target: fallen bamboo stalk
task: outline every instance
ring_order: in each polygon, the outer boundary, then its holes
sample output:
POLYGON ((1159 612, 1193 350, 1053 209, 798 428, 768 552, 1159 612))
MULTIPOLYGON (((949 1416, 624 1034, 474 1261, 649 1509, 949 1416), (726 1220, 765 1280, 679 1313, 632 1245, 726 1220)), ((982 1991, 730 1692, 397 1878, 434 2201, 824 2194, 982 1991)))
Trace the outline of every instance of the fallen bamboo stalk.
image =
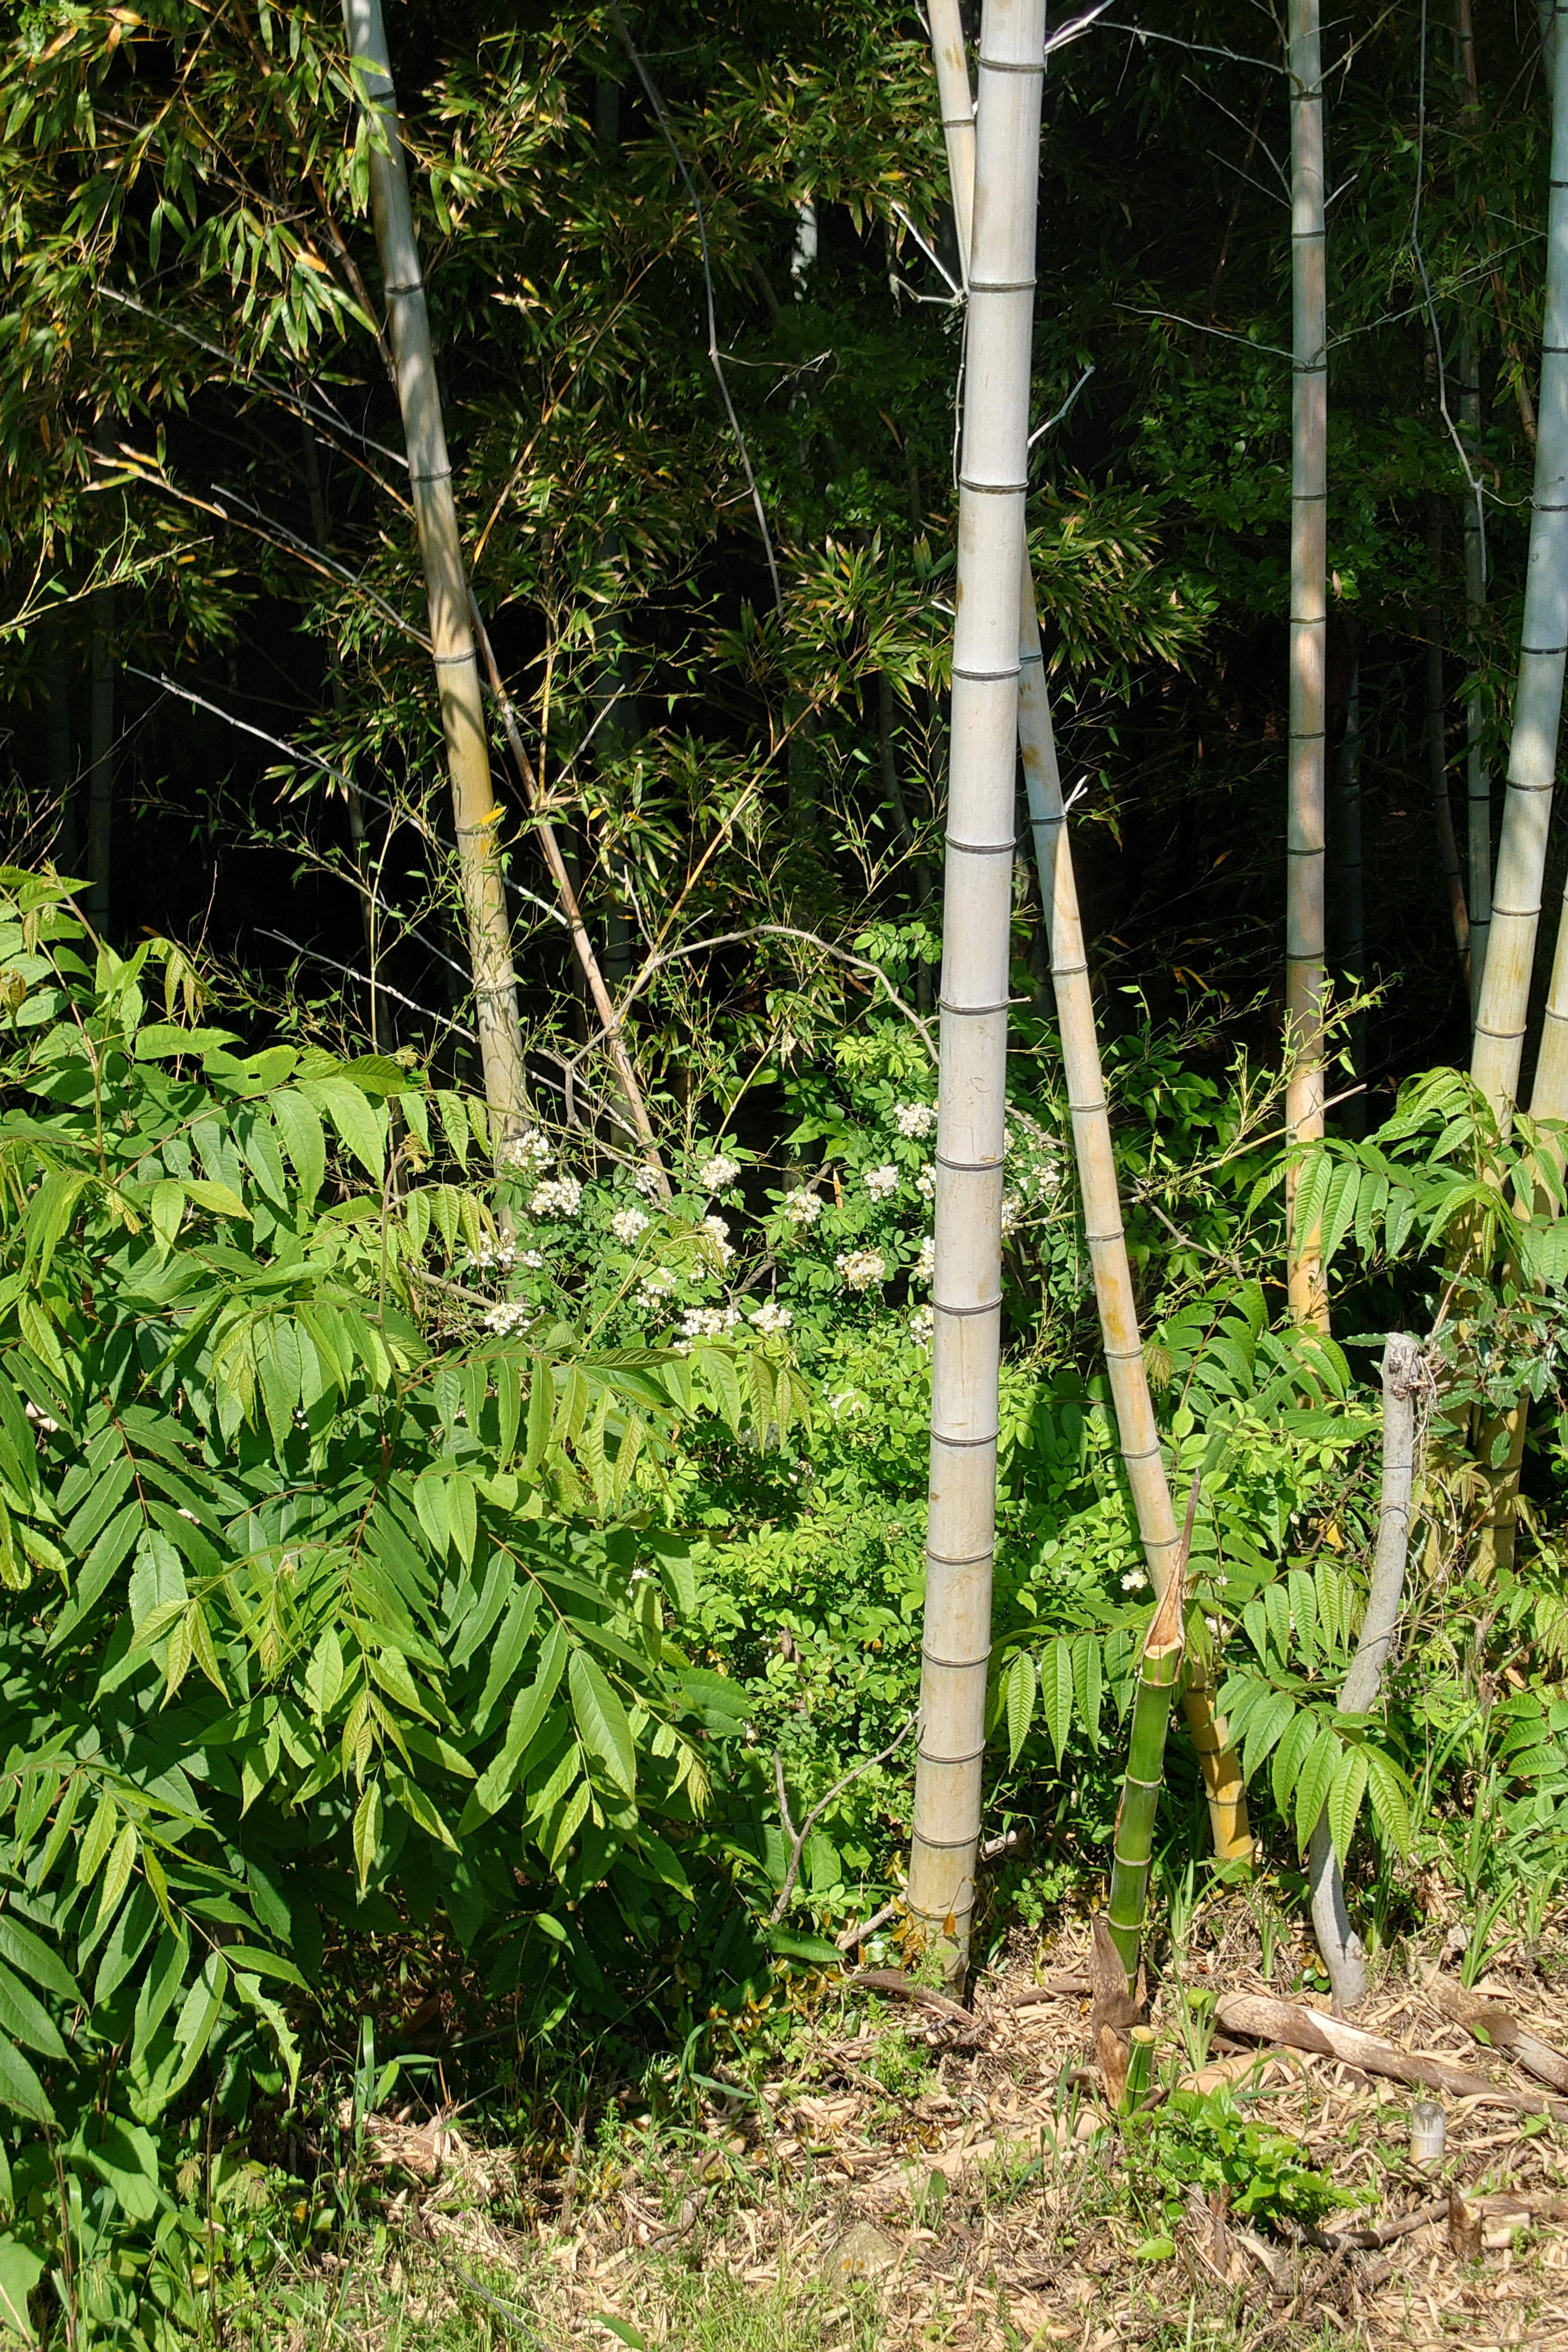
POLYGON ((1568 2102, 1552 2096, 1518 2094, 1448 2060, 1430 2054, 1405 2053, 1381 2038, 1321 2011, 1268 1997, 1236 1994, 1221 1997, 1215 2019, 1222 2031, 1260 2041, 1277 2042, 1310 2053, 1337 2059, 1363 2072, 1421 2086, 1441 2090, 1457 2098, 1483 2100, 1523 2112, 1568 2116, 1568 2102))
POLYGON ((1524 2069, 1556 2090, 1568 2095, 1568 2058, 1530 2031, 1510 2012, 1434 1969, 1424 1986, 1427 1998, 1445 2018, 1466 2028, 1485 2043, 1502 2051, 1524 2069))

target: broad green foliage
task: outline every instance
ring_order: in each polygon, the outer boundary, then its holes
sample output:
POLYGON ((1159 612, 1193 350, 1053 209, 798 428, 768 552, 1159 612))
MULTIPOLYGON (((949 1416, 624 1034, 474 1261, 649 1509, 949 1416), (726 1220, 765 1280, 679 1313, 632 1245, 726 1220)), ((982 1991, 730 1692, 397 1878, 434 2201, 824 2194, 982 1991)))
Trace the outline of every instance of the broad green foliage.
MULTIPOLYGON (((247 1053, 231 1033, 193 1021, 200 983, 183 958, 153 941, 124 960, 88 940, 60 884, 0 874, 0 983, 5 1012, 0 1124, 0 1574, 4 1579, 0 1890, 0 2198, 21 2217, 58 2149, 86 2205, 143 2223, 171 2214, 163 2120, 204 2067, 237 2114, 250 2084, 293 2087, 300 2065, 298 2017, 327 1937, 445 1916, 500 1989, 563 1957, 590 1991, 691 1887, 679 1851, 705 1811, 708 1690, 665 1631, 693 1598, 682 1545, 651 1519, 679 1418, 703 1407, 742 1435, 759 1401, 773 1429, 788 1417, 794 1378, 784 1360, 750 1376, 727 1349, 598 1351, 517 1307, 482 1320, 437 1261, 496 1253, 480 1111, 391 1060, 345 1064, 285 1045, 247 1053), (434 1343, 431 1302, 478 1328, 434 1343), (150 1017, 143 989, 163 965, 165 1018, 150 1017)), ((36 2242, 55 2260, 58 2201, 49 2198, 36 2242)))
POLYGON ((1136 2118, 1125 2126, 1131 2146, 1150 2168, 1151 2179, 1172 2223, 1182 2216, 1184 2192, 1190 2185, 1220 2200, 1230 2214, 1247 2221, 1300 2226, 1316 2224, 1337 2207, 1354 2201, 1310 2162, 1300 2143, 1265 2120, 1249 2117, 1245 2094, 1238 2097, 1224 2085, 1205 2095, 1176 2090, 1151 2118, 1136 2118))

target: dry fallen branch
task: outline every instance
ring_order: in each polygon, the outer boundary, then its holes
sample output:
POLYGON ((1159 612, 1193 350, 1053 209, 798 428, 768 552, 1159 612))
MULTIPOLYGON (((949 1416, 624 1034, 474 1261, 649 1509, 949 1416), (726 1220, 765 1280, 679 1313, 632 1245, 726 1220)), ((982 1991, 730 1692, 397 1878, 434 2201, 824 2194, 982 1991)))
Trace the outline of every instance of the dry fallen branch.
POLYGON ((1226 2032, 1340 2060, 1364 2072, 1416 2085, 1443 2090, 1454 2097, 1482 2099, 1523 2112, 1568 2116, 1568 2102, 1543 2095, 1532 2096, 1510 2091, 1450 2061, 1428 2054, 1406 2053, 1380 2037, 1321 2011, 1270 1997, 1234 1993, 1221 1998, 1216 2010, 1217 2023, 1226 2032))

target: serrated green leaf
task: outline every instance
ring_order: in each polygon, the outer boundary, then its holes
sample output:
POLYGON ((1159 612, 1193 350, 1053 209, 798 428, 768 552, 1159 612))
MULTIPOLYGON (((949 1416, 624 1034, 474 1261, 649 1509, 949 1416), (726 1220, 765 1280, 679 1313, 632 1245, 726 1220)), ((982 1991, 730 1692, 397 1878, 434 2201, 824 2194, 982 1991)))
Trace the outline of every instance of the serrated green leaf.
POLYGON ((1352 1745, 1345 1751, 1333 1776, 1327 1801, 1329 1830, 1342 1868, 1347 1864, 1357 1820, 1369 1779, 1366 1750, 1358 1745, 1352 1745))
POLYGON ((618 1788, 628 1797, 635 1792, 637 1776, 635 1741, 622 1703, 595 1661, 580 1647, 571 1653, 568 1679, 574 1721, 584 1750, 598 1760, 618 1788))
POLYGON ((1034 1662, 1026 1651, 1021 1651, 1013 1659, 1006 1672, 1005 1706, 1011 1763, 1016 1765, 1028 1733, 1035 1709, 1037 1682, 1034 1662))

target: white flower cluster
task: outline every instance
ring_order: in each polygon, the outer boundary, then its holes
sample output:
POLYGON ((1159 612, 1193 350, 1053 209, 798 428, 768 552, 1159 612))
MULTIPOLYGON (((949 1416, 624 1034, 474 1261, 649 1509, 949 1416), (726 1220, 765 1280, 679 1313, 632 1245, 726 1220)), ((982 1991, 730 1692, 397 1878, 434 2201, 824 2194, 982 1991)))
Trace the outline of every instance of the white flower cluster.
POLYGON ((649 1270, 644 1276, 636 1297, 636 1304, 643 1313, 656 1313, 668 1299, 675 1289, 677 1277, 670 1269, 660 1266, 649 1270))
POLYGON ((934 1169, 923 1166, 918 1172, 915 1179, 916 1188, 921 1197, 929 1201, 933 1200, 936 1187, 934 1169))
POLYGON ((538 1129, 524 1128, 519 1134, 504 1140, 499 1156, 502 1165, 531 1172, 549 1165, 554 1157, 553 1150, 547 1137, 538 1129))
POLYGON ((485 1328, 500 1336, 508 1336, 525 1326, 532 1311, 523 1303, 502 1302, 489 1309, 484 1318, 485 1328))
POLYGON ((896 1165, 886 1163, 867 1171, 865 1177, 866 1189, 873 1201, 880 1201, 889 1198, 899 1189, 900 1174, 896 1165))
POLYGON ((581 1203, 582 1185, 577 1179, 568 1176, 547 1180, 537 1186, 529 1202, 529 1213, 535 1217, 556 1216, 569 1218, 575 1216, 581 1203))
POLYGON ((1134 1569, 1122 1575, 1121 1579, 1121 1589, 1128 1592, 1141 1591, 1146 1588, 1149 1580, 1146 1572, 1141 1570, 1134 1569))
POLYGON ((516 1259, 517 1254, 514 1244, 504 1241, 491 1241, 488 1239, 482 1242, 478 1252, 468 1253, 465 1263, 477 1271, 506 1271, 510 1269, 516 1259))
POLYGON ((613 1215, 610 1220, 610 1229, 615 1237, 625 1245, 631 1246, 650 1224, 651 1219, 645 1212, 634 1205, 629 1205, 613 1215))
POLYGON ((659 1192, 659 1172, 654 1166, 644 1163, 634 1172, 633 1181, 636 1189, 646 1198, 653 1199, 659 1192))
POLYGON ((1016 1188, 1028 1203, 1043 1202, 1057 1192, 1062 1181, 1061 1143, 1029 1113, 1013 1106, 1007 1112, 1006 1152, 1012 1164, 1009 1172, 1016 1188))
POLYGON ((715 1307, 694 1307, 684 1311, 680 1328, 680 1339, 689 1342, 694 1339, 717 1338, 736 1326, 742 1318, 741 1308, 731 1305, 721 1308, 715 1307))
POLYGON ((914 1279, 929 1282, 934 1275, 934 1234, 929 1234, 922 1237, 920 1253, 913 1270, 914 1279))
POLYGON ((771 1298, 751 1311, 748 1319, 763 1335, 771 1335, 787 1330, 793 1326, 793 1315, 791 1310, 771 1298))
POLYGON ((937 1121, 937 1106, 933 1103, 916 1102, 893 1106, 891 1116, 900 1134, 907 1139, 922 1139, 931 1131, 937 1121))
POLYGON ((863 1291, 883 1281, 886 1276, 886 1262, 880 1251, 859 1249, 837 1255, 836 1265, 847 1289, 863 1291))
POLYGON ((1005 1239, 1009 1237, 1025 1223, 1025 1204, 1017 1193, 1005 1193, 1001 1203, 1000 1223, 1001 1236, 1005 1239))
POLYGON ((545 1259, 542 1252, 530 1249, 518 1252, 516 1255, 516 1263, 520 1267, 529 1270, 538 1270, 545 1265, 545 1259))
POLYGON ((739 1163, 721 1151, 713 1155, 698 1170, 698 1182, 709 1193, 724 1191, 735 1182, 741 1172, 739 1163))
POLYGON ((824 1204, 821 1195, 807 1187, 800 1186, 787 1193, 783 1203, 783 1213, 787 1221, 801 1227, 809 1227, 815 1224, 822 1211, 824 1204))
POLYGON ((729 1240, 729 1227, 725 1219, 713 1213, 703 1220, 703 1229, 709 1239, 711 1249, 717 1255, 721 1265, 727 1265, 733 1259, 735 1252, 729 1240))
POLYGON ((917 1309, 910 1319, 910 1336, 918 1346, 928 1347, 931 1344, 934 1327, 934 1315, 931 1305, 926 1305, 917 1309))

